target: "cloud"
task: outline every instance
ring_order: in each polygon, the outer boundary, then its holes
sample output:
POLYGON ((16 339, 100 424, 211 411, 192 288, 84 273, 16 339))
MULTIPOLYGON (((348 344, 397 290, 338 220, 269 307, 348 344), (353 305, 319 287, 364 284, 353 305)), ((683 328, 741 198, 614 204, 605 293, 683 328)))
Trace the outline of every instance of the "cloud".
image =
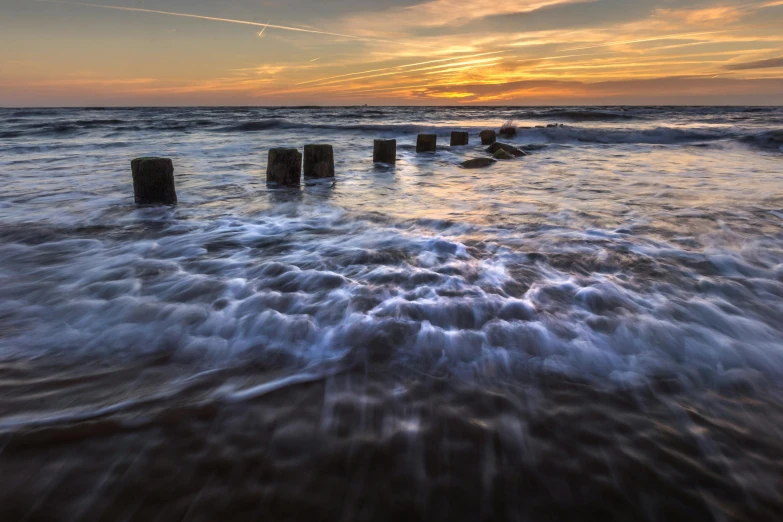
POLYGON ((783 67, 783 57, 779 57, 777 58, 767 59, 728 65, 724 67, 725 70, 740 71, 744 70, 761 69, 783 67))
POLYGON ((737 97, 748 100, 756 94, 763 96, 763 101, 783 102, 783 79, 744 80, 703 77, 680 77, 676 76, 633 80, 617 80, 601 82, 586 82, 567 80, 530 80, 507 83, 502 85, 464 84, 457 87, 433 86, 418 93, 425 97, 443 97, 450 92, 462 93, 471 92, 472 97, 461 97, 461 102, 485 104, 559 104, 567 102, 592 103, 646 103, 652 100, 658 103, 690 103, 698 99, 712 103, 737 97))
POLYGON ((460 27, 473 21, 488 17, 532 12, 545 8, 568 4, 593 2, 598 0, 508 0, 490 3, 461 0, 431 0, 420 4, 401 8, 397 7, 380 12, 362 13, 347 18, 346 25, 353 31, 364 31, 364 34, 389 34, 390 28, 395 32, 406 32, 416 29, 443 27, 460 27))
POLYGON ((765 6, 753 5, 747 5, 745 6, 719 6, 697 9, 660 9, 656 10, 653 17, 658 22, 662 24, 672 23, 670 24, 680 25, 684 23, 691 27, 712 26, 718 26, 725 27, 725 25, 739 20, 751 13, 754 9, 758 9, 765 6))

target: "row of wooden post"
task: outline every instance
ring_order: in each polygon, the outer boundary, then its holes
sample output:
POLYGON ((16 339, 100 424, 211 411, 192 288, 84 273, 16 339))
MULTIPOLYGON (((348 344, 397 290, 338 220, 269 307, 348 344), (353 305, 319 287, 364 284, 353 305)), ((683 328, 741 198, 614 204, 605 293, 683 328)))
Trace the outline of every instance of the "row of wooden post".
MULTIPOLYGON (((326 144, 309 144, 304 146, 304 155, 294 148, 274 148, 269 150, 266 175, 268 183, 274 183, 278 185, 299 185, 303 169, 305 178, 333 178, 335 173, 333 146, 326 144)), ((174 181, 174 171, 172 161, 166 158, 145 157, 135 159, 131 162, 135 201, 138 204, 177 204, 177 198, 174 181)), ((373 162, 378 163, 392 164, 396 163, 396 139, 376 139, 373 145, 373 162)), ((437 134, 418 134, 416 148, 417 153, 436 151, 437 134)), ((451 133, 451 146, 463 146, 469 144, 469 132, 455 131, 451 133)), ((490 145, 496 141, 495 131, 486 130, 479 133, 483 145, 490 145)))

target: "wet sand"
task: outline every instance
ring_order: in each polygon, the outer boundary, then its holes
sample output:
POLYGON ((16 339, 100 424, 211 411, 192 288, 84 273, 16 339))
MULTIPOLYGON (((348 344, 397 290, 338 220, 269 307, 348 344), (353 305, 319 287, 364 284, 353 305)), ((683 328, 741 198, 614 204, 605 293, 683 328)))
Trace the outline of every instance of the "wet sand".
MULTIPOLYGON (((170 396, 171 366, 164 361, 149 361, 142 367, 47 370, 60 377, 34 399, 22 389, 15 407, 12 393, 4 407, 30 411, 35 401, 43 408, 69 412, 67 403, 91 401, 93 416, 78 421, 62 418, 11 427, 5 424, 0 444, 0 520, 54 521, 59 520, 278 520, 282 521, 513 520, 617 520, 723 520, 774 521, 783 510, 780 493, 783 482, 783 402, 779 390, 729 389, 704 393, 687 392, 663 378, 645 389, 621 392, 555 376, 538 378, 528 383, 497 382, 480 386, 449 376, 414 375, 407 369, 364 363, 307 372, 307 379, 290 381, 290 370, 245 367, 204 374, 170 396), (124 394, 136 401, 112 410, 104 407, 124 394), (284 384, 258 388, 268 382, 284 384)), ((32 381, 23 368, 4 367, 2 374, 6 390, 14 377, 32 381)))

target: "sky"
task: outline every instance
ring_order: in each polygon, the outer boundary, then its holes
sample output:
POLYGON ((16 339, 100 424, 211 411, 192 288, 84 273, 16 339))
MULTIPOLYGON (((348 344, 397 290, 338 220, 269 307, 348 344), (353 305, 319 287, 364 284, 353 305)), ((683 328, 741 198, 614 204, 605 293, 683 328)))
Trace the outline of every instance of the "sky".
POLYGON ((783 0, 736 1, 704 0, 109 0, 76 2, 44 0, 0 0, 0 106, 379 105, 615 105, 627 104, 744 105, 783 105, 783 0))

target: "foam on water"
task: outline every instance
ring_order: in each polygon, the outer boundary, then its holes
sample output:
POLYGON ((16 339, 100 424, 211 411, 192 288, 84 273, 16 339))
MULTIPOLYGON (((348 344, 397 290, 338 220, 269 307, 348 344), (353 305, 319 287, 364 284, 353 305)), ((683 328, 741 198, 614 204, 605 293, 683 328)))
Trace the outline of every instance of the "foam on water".
POLYGON ((775 142, 776 132, 758 129, 779 111, 742 112, 743 126, 707 125, 708 110, 539 110, 526 115, 589 120, 594 127, 522 128, 515 143, 530 146, 531 156, 473 173, 457 168, 463 159, 484 153, 481 145, 441 149, 439 156, 419 156, 404 145, 419 128, 479 128, 494 118, 501 122, 512 109, 429 109, 411 121, 412 110, 383 108, 366 114, 356 109, 199 109, 193 110, 15 111, 3 131, 32 133, 3 141, 4 179, 0 194, 3 299, 0 303, 0 344, 3 358, 71 357, 130 358, 156 352, 219 367, 238 357, 276 360, 303 366, 337 357, 401 365, 480 380, 500 372, 516 380, 551 373, 589 379, 601 384, 628 386, 663 377, 678 379, 685 386, 716 386, 741 374, 758 383, 772 382, 783 374, 783 333, 777 319, 783 307, 780 156, 748 148, 726 137, 759 136, 757 143, 775 142), (325 140, 324 125, 336 150, 338 179, 296 189, 267 190, 262 174, 267 147, 325 140), (127 165, 132 156, 163 153, 175 159, 180 206, 172 209, 134 208, 127 165), (369 157, 370 137, 356 137, 357 129, 399 134, 401 159, 395 169, 374 168, 369 157), (37 135, 49 127, 80 129, 74 136, 37 135), (718 148, 692 149, 685 143, 721 140, 718 148), (353 122, 382 119, 375 127, 353 122))
POLYGON ((0 482, 0 519, 215 520, 274 518, 280 520, 778 520, 783 400, 783 194, 781 190, 780 109, 768 108, 355 108, 0 110, 0 395, 0 474, 16 479, 0 482), (337 177, 290 189, 267 188, 264 173, 268 148, 326 141, 334 145, 337 177), (134 206, 129 160, 152 153, 173 157, 179 202, 176 208, 134 206), (480 170, 461 169, 462 160, 486 155, 476 131, 516 117, 521 129, 511 141, 530 155, 480 170), (371 141, 379 135, 398 138, 397 166, 373 166, 371 141), (438 154, 415 154, 415 132, 438 132, 438 154), (471 130, 471 146, 450 148, 446 136, 458 129, 471 130))

